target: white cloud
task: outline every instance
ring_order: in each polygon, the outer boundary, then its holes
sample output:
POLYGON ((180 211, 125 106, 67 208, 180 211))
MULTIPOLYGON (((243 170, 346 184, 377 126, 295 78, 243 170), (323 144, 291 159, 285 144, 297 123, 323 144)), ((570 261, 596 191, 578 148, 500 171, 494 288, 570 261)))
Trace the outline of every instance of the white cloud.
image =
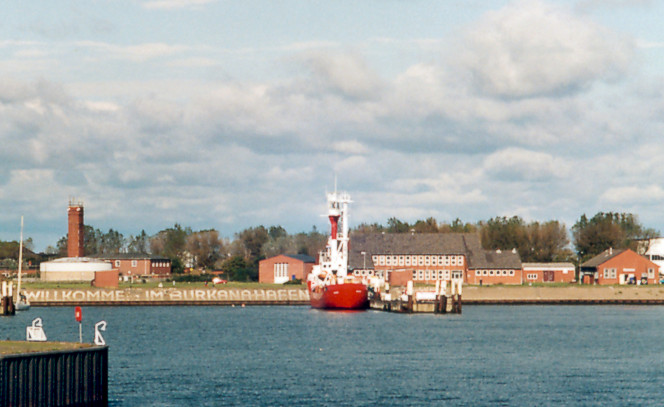
POLYGON ((151 59, 179 54, 187 50, 189 48, 182 45, 161 43, 143 43, 135 45, 123 46, 105 42, 87 41, 79 41, 74 44, 75 46, 99 52, 103 56, 108 56, 114 58, 125 59, 137 62, 143 62, 151 59))
POLYGON ((472 80, 480 92, 499 97, 526 97, 544 95, 568 94, 588 86, 596 81, 610 79, 622 75, 632 60, 634 45, 632 41, 617 34, 589 19, 574 15, 571 11, 539 1, 519 1, 511 4, 501 10, 490 12, 476 25, 468 30, 460 54, 461 67, 472 75, 472 80))
POLYGON ((160 9, 167 10, 187 8, 198 8, 204 5, 216 2, 218 0, 155 0, 151 1, 147 1, 143 3, 143 7, 147 9, 160 9))
POLYGON ((369 68, 363 58, 357 55, 348 53, 341 53, 313 51, 303 55, 303 60, 315 75, 315 79, 320 81, 323 86, 333 91, 337 91, 341 94, 354 99, 370 99, 376 97, 383 87, 383 81, 378 77, 377 73, 369 68))
POLYGON ((612 204, 630 205, 639 204, 648 206, 651 205, 661 205, 664 200, 664 189, 658 185, 639 186, 637 185, 630 185, 626 186, 620 186, 607 189, 600 197, 600 201, 612 204))
POLYGON ((517 180, 542 181, 552 178, 559 178, 568 174, 570 169, 568 164, 563 160, 546 153, 526 150, 518 148, 508 148, 496 152, 488 156, 484 161, 483 167, 485 172, 490 178, 511 181, 517 180))
POLYGON ((366 145, 356 140, 351 140, 349 141, 344 141, 334 142, 332 145, 332 149, 337 152, 351 155, 356 154, 365 154, 369 152, 369 150, 366 145))

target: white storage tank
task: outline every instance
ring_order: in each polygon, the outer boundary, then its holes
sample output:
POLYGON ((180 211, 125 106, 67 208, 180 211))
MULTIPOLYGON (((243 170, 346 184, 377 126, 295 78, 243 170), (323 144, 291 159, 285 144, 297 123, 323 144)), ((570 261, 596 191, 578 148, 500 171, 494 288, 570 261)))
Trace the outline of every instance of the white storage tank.
POLYGON ((40 279, 43 281, 76 281, 91 282, 95 277, 95 272, 100 271, 107 271, 112 269, 112 264, 107 261, 83 257, 69 257, 58 259, 40 264, 40 279))

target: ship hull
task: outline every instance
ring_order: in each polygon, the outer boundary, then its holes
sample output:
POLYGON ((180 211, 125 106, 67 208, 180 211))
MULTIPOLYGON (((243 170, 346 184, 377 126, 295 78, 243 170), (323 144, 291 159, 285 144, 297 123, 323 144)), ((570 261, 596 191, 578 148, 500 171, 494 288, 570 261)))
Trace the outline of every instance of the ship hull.
POLYGON ((359 283, 348 283, 344 284, 335 284, 312 290, 310 290, 310 302, 312 307, 318 309, 357 310, 368 309, 369 303, 366 285, 359 283))

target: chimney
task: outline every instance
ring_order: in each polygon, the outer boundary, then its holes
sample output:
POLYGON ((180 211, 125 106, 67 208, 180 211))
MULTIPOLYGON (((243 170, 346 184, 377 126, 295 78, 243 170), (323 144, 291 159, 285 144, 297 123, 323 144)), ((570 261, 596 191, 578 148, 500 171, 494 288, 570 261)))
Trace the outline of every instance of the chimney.
POLYGON ((67 253, 68 257, 84 257, 84 225, 83 218, 84 214, 82 202, 76 202, 70 198, 68 210, 68 236, 67 253))

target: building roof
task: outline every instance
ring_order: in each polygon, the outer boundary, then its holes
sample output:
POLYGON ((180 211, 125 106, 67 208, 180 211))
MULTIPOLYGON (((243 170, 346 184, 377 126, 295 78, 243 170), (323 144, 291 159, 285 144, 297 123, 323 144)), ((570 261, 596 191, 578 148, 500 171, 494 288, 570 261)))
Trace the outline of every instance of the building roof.
POLYGON ((285 256, 298 260, 299 260, 305 263, 315 263, 315 258, 311 256, 304 254, 285 254, 285 256))
POLYGON ((504 269, 521 269, 522 266, 520 256, 516 250, 503 251, 497 250, 495 251, 482 250, 478 251, 469 252, 469 260, 468 269, 491 269, 495 268, 504 269))
POLYGON ((89 257, 66 257, 62 258, 58 258, 47 262, 41 262, 44 263, 105 263, 104 259, 89 257))
POLYGON ((148 254, 142 253, 114 253, 112 254, 98 254, 90 256, 89 257, 100 259, 109 260, 146 260, 144 259, 154 260, 171 261, 167 257, 159 256, 153 256, 148 254))
POLYGON ((571 268, 575 268, 575 264, 568 262, 552 262, 548 263, 540 262, 534 262, 530 263, 523 263, 522 265, 524 269, 528 268, 535 269, 554 269, 571 268))
POLYGON ((372 255, 466 255, 469 268, 506 268, 521 269, 521 262, 518 253, 510 251, 501 252, 497 251, 486 251, 481 246, 479 235, 472 233, 406 233, 384 234, 352 234, 350 243, 349 264, 350 269, 363 268, 374 268, 372 255))
POLYGON ((609 260, 621 254, 630 249, 613 249, 611 248, 606 250, 585 262, 581 264, 581 267, 590 268, 595 268, 609 260))

